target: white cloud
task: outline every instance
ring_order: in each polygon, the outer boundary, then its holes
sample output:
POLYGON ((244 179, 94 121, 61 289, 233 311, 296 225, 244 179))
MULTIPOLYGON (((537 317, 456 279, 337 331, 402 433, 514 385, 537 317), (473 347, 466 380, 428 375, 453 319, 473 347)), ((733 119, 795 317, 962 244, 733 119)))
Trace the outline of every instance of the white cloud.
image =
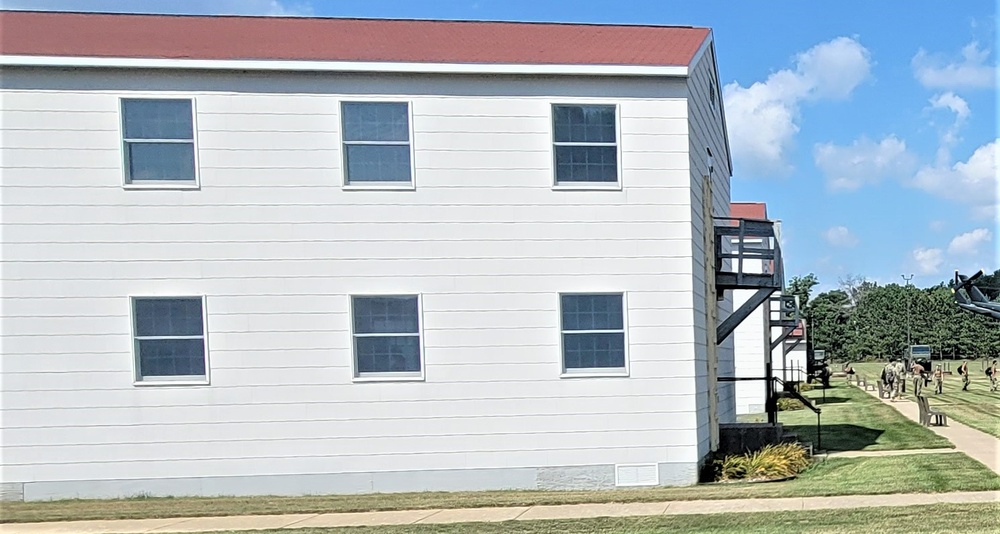
POLYGON ((966 101, 952 92, 948 92, 936 95, 929 100, 933 108, 944 108, 949 109, 955 113, 958 121, 964 121, 970 114, 970 109, 966 101))
POLYGON ((939 220, 932 220, 929 224, 929 229, 935 232, 939 232, 943 230, 946 224, 945 221, 939 220))
POLYGON ((857 245, 859 241, 857 237, 851 233, 847 227, 843 226, 836 226, 830 228, 823 233, 823 236, 827 243, 835 247, 849 248, 857 245))
POLYGON ((817 45, 797 55, 795 69, 785 69, 773 73, 763 82, 757 82, 746 88, 733 81, 724 87, 727 123, 735 163, 747 174, 786 174, 792 170, 787 158, 795 135, 799 130, 799 107, 804 102, 847 98, 870 74, 872 64, 869 51, 853 38, 840 37, 817 45))
MULTIPOLYGON (((305 1, 293 2, 270 0, 265 7, 267 9, 261 13, 265 15, 280 16, 309 16, 314 14, 313 9, 310 3, 305 1)), ((251 3, 253 2, 240 2, 242 4, 251 3)))
POLYGON ((944 261, 942 250, 937 248, 918 248, 912 251, 912 257, 916 263, 916 267, 921 274, 928 275, 937 274, 940 270, 940 268, 944 261))
POLYGON ((998 199, 1000 183, 997 177, 998 141, 996 139, 978 148, 965 162, 960 161, 950 166, 935 165, 922 167, 913 179, 913 185, 935 196, 967 204, 972 208, 973 216, 978 219, 993 219, 998 217, 998 199))
POLYGON ((955 118, 951 125, 942 131, 937 156, 937 162, 938 166, 950 164, 951 158, 951 150, 961 140, 959 133, 971 113, 970 109, 966 101, 962 98, 949 91, 945 93, 936 95, 929 100, 932 109, 947 109, 955 114, 955 118))
POLYGON ((139 2, 132 0, 0 0, 0 5, 3 9, 26 10, 131 13, 188 14, 203 15, 254 15, 277 16, 308 16, 314 13, 310 2, 305 0, 146 0, 139 2))
POLYGON ((952 239, 948 247, 948 253, 951 255, 975 255, 979 253, 979 246, 990 241, 992 237, 992 233, 986 228, 979 228, 959 235, 952 239))
POLYGON ((948 58, 938 54, 932 55, 927 53, 924 49, 920 49, 912 59, 911 64, 916 78, 924 87, 949 89, 962 88, 988 88, 995 85, 996 65, 988 62, 989 48, 979 49, 978 42, 971 42, 962 49, 960 58, 948 58))
POLYGON ((874 142, 864 137, 854 141, 851 145, 843 146, 830 143, 816 144, 814 148, 814 162, 826 177, 828 188, 835 190, 854 190, 868 183, 876 183, 887 177, 901 178, 912 173, 916 166, 916 157, 907 150, 905 142, 891 135, 878 142, 874 142))

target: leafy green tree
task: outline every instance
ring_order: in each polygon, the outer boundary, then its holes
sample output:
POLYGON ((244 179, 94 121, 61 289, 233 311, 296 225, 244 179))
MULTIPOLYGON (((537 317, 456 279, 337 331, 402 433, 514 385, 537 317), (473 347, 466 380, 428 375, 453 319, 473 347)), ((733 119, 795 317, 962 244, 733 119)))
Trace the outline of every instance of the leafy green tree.
POLYGON ((800 310, 806 310, 808 305, 812 288, 818 285, 819 281, 815 274, 809 273, 808 275, 802 276, 794 276, 787 284, 785 293, 797 296, 799 297, 799 302, 800 310))
MULTIPOLYGON (((904 354, 907 348, 907 330, 909 326, 911 344, 929 345, 936 356, 963 358, 1000 357, 1000 321, 963 310, 956 305, 950 281, 927 288, 894 284, 879 286, 860 276, 853 276, 840 280, 841 289, 825 292, 810 298, 811 291, 819 281, 811 272, 808 276, 791 278, 787 293, 799 295, 809 327, 809 334, 815 349, 825 349, 828 355, 840 359, 884 358, 904 354)), ((999 270, 989 277, 985 276, 976 281, 985 289, 999 285, 1000 274, 999 270)))
POLYGON ((849 325, 848 321, 850 314, 850 300, 848 295, 839 289, 818 294, 809 304, 808 317, 809 331, 814 349, 824 349, 829 357, 842 358, 847 357, 846 343, 850 338, 849 325))

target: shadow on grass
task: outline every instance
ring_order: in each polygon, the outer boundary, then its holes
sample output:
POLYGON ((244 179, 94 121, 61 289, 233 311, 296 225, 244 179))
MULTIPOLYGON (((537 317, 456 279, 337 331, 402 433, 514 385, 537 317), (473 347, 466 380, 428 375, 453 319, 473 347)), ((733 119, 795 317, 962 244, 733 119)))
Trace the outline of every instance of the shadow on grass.
POLYGON ((800 439, 812 442, 814 446, 819 446, 823 450, 831 452, 863 450, 867 447, 875 444, 884 431, 850 424, 836 424, 830 425, 824 424, 822 430, 821 443, 817 443, 816 425, 784 425, 785 431, 797 434, 800 439))
POLYGON ((849 402, 853 399, 843 397, 827 396, 825 401, 822 396, 813 396, 811 400, 812 400, 813 404, 819 406, 833 404, 837 404, 849 402))

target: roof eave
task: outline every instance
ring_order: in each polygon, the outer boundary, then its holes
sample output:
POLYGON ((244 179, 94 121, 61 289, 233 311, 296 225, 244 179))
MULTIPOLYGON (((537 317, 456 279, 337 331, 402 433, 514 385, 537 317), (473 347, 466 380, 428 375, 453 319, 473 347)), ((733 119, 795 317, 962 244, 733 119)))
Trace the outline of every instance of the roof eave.
POLYGON ((24 55, 0 55, 0 66, 15 67, 86 68, 124 68, 198 70, 341 72, 449 74, 569 75, 588 76, 685 77, 690 73, 687 65, 624 65, 459 63, 391 62, 288 60, 154 58, 91 57, 24 55))

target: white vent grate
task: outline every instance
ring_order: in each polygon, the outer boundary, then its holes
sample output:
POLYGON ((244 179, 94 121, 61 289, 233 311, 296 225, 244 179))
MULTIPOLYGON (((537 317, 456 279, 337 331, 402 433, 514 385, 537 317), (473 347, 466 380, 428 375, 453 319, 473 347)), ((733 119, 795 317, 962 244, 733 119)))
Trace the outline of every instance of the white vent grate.
POLYGON ((658 475, 658 468, 657 464, 630 464, 626 465, 616 465, 616 486, 620 487, 635 486, 655 486, 659 484, 658 475))

